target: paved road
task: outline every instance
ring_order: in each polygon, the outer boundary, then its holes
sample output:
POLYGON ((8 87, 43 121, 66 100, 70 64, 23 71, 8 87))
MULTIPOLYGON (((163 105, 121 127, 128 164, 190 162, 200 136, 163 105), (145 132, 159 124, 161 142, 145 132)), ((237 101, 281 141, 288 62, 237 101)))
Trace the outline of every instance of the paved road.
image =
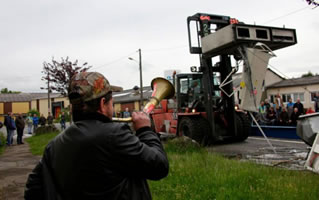
MULTIPOLYGON (((244 155, 251 154, 255 153, 261 149, 265 148, 271 150, 271 147, 263 137, 249 137, 248 139, 242 142, 227 144, 217 144, 212 147, 208 148, 214 151, 226 154, 242 154, 244 155)), ((307 146, 303 141, 299 140, 292 140, 282 139, 272 138, 268 138, 270 142, 275 149, 285 148, 300 149, 307 151, 308 144, 307 146)))

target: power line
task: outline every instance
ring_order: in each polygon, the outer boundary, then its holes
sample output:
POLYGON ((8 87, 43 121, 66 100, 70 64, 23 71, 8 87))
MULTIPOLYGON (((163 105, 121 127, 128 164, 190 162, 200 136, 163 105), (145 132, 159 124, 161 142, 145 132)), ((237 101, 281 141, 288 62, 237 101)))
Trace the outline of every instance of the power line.
POLYGON ((130 56, 136 53, 136 51, 133 52, 129 54, 116 59, 100 66, 96 67, 92 67, 91 69, 94 69, 92 68, 96 69, 108 66, 118 62, 124 59, 126 59, 130 56))
POLYGON ((164 48, 152 49, 148 49, 144 50, 143 48, 143 52, 144 52, 147 51, 145 52, 159 51, 163 51, 172 50, 184 48, 189 47, 186 45, 178 45, 180 46, 170 47, 164 48))
POLYGON ((308 8, 308 6, 303 8, 302 8, 288 13, 284 15, 278 17, 265 22, 262 24, 268 24, 269 23, 285 17, 296 13, 304 10, 307 8, 308 8))

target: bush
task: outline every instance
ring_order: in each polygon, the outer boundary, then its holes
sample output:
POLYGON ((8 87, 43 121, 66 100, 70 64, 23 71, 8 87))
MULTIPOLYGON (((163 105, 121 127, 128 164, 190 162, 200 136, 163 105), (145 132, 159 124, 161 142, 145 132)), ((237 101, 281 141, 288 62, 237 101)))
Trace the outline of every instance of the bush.
POLYGON ((183 154, 188 153, 197 152, 201 152, 206 150, 200 146, 197 142, 188 137, 184 136, 180 137, 177 137, 171 140, 169 140, 164 144, 166 152, 183 154))
POLYGON ((56 132, 60 132, 59 131, 54 125, 48 125, 44 126, 39 126, 35 131, 35 135, 40 135, 48 133, 56 132))
POLYGON ((28 113, 28 116, 30 113, 33 118, 34 114, 36 114, 39 118, 40 114, 39 111, 35 109, 31 109, 28 113))
POLYGON ((0 155, 1 155, 5 147, 6 143, 6 139, 3 133, 1 131, 0 133, 0 155))

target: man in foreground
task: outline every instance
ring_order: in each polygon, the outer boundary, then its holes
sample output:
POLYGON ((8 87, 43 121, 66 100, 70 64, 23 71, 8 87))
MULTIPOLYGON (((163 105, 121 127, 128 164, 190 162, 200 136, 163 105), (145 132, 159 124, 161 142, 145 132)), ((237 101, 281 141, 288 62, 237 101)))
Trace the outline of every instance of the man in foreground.
POLYGON ((123 123, 112 122, 113 107, 112 92, 108 81, 101 74, 94 72, 83 72, 73 76, 69 89, 69 98, 72 105, 72 110, 74 123, 47 145, 42 159, 29 176, 26 184, 25 199, 134 199, 138 200, 143 199, 152 199, 146 179, 158 180, 167 176, 169 167, 167 158, 158 136, 150 128, 150 120, 147 115, 141 112, 132 113, 133 125, 137 135, 133 135, 128 125, 123 123))

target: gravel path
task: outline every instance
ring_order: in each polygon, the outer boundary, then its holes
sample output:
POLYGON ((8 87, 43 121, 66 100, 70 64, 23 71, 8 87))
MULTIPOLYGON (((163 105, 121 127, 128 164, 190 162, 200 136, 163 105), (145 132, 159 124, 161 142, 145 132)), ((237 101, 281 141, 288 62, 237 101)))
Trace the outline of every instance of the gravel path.
POLYGON ((42 156, 35 156, 30 153, 29 145, 25 142, 24 144, 20 145, 15 145, 6 148, 4 152, 0 157, 0 200, 18 200, 23 199, 25 185, 28 175, 32 170, 38 162, 42 156))

